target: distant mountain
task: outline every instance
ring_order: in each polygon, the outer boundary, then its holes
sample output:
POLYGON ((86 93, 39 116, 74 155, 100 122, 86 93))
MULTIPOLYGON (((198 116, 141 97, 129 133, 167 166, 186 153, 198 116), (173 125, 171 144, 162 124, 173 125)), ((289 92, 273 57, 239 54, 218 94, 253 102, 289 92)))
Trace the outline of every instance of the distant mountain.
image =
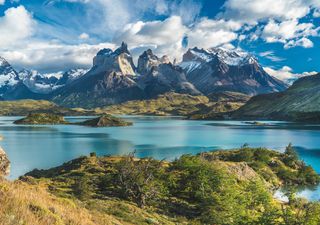
POLYGON ((207 96, 212 93, 228 91, 244 93, 252 96, 257 94, 277 92, 285 90, 287 86, 285 83, 267 74, 262 67, 254 57, 246 52, 221 48, 214 48, 206 50, 197 48, 189 49, 184 55, 182 63, 180 65, 186 73, 188 81, 192 83, 200 91, 207 96))
POLYGON ((8 91, 13 88, 13 87, 19 83, 19 78, 17 73, 12 67, 4 58, 0 57, 0 96, 2 96, 8 91))
POLYGON ((42 94, 48 94, 55 90, 56 90, 75 80, 83 75, 88 72, 88 70, 82 69, 74 69, 64 72, 60 72, 48 74, 42 74, 38 72, 33 70, 34 71, 24 70, 26 69, 19 71, 19 77, 23 82, 32 92, 42 94))
POLYGON ((320 121, 320 74, 316 74, 318 75, 314 75, 298 79, 290 88, 283 92, 278 93, 274 93, 256 96, 252 98, 242 107, 234 113, 233 113, 232 117, 237 118, 247 118, 256 119, 260 118, 265 119, 277 119, 305 121, 309 120, 312 121, 320 121))
POLYGON ((201 94, 191 83, 187 81, 185 74, 182 68, 171 63, 167 56, 160 58, 153 54, 152 50, 150 49, 146 51, 139 57, 138 62, 137 72, 141 75, 139 81, 144 88, 145 93, 149 98, 153 98, 161 94, 172 92, 195 95, 199 95, 201 94))
POLYGON ((93 66, 89 72, 67 85, 63 88, 53 92, 52 95, 54 101, 65 106, 80 107, 78 106, 87 107, 93 107, 124 102, 129 100, 145 98, 143 90, 136 81, 136 77, 135 68, 132 57, 125 43, 123 43, 120 47, 114 51, 110 49, 104 49, 98 52, 93 61, 93 66))
POLYGON ((29 98, 38 99, 41 97, 29 90, 28 88, 22 81, 19 77, 19 75, 12 67, 4 58, 0 57, 0 99, 3 100, 11 100, 29 98))

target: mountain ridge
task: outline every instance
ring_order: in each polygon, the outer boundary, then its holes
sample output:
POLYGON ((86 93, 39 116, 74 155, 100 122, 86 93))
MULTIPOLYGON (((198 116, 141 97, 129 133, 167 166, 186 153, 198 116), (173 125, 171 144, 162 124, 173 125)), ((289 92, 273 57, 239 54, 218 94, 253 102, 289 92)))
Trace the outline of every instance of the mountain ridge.
POLYGON ((214 93, 237 92, 252 95, 282 91, 286 89, 287 85, 266 73, 253 55, 243 51, 220 48, 202 49, 197 48, 189 49, 184 55, 181 63, 171 62, 167 56, 158 57, 149 49, 143 52, 140 56, 136 67, 126 42, 116 49, 101 49, 93 59, 92 67, 88 71, 76 69, 62 73, 54 74, 40 74, 35 71, 24 70, 18 73, 3 59, 0 68, 6 72, 0 73, 0 90, 2 89, 1 99, 6 100, 27 99, 42 99, 51 100, 66 107, 82 107, 89 108, 122 103, 128 101, 135 100, 152 99, 168 92, 173 92, 184 94, 209 96, 214 93), (5 87, 1 87, 1 79, 6 81, 5 87))

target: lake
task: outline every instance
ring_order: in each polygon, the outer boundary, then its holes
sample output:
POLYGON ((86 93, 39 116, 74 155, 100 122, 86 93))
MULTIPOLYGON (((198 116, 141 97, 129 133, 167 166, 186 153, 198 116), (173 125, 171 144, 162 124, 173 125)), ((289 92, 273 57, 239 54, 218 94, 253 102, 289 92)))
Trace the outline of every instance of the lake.
MULTIPOLYGON (((136 157, 153 157, 157 159, 172 160, 184 154, 194 154, 205 151, 220 149, 238 148, 246 143, 253 147, 266 147, 283 152, 288 143, 292 142, 302 159, 308 164, 312 165, 319 174, 320 172, 320 126, 314 125, 313 126, 274 121, 264 121, 264 126, 257 126, 239 121, 191 121, 176 117, 128 116, 123 117, 133 122, 135 126, 125 127, 95 128, 71 125, 54 125, 33 126, 13 125, 13 121, 22 117, 0 117, 0 134, 5 138, 0 144, 7 153, 12 163, 10 179, 14 179, 35 168, 44 169, 56 166, 82 155, 87 155, 91 152, 95 152, 99 155, 121 155, 136 151, 136 157)), ((300 194, 310 199, 316 200, 320 199, 320 189, 312 190, 302 190, 300 194)), ((87 117, 68 117, 65 119, 74 122, 83 120, 87 117)))

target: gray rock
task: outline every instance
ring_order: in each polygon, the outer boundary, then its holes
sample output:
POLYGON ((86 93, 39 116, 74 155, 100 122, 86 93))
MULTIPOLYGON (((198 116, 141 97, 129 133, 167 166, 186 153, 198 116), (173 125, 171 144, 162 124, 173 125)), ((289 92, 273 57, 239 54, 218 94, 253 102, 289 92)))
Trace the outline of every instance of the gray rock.
POLYGON ((0 146, 0 177, 6 176, 9 175, 10 171, 10 162, 6 154, 2 148, 0 146))

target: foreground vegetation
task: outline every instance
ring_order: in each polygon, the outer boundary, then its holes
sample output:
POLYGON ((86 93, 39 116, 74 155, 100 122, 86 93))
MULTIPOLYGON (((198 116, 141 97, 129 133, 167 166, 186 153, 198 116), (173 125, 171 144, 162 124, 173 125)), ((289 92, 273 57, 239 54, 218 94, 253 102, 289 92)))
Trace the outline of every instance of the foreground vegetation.
POLYGON ((246 146, 236 150, 204 153, 195 156, 185 155, 172 162, 160 161, 149 158, 138 159, 132 154, 122 157, 97 157, 93 152, 89 157, 85 156, 48 170, 35 170, 27 174, 14 183, 2 182, 0 188, 1 194, 0 224, 17 224, 18 220, 23 224, 29 224, 28 219, 34 218, 33 224, 47 224, 42 221, 50 221, 50 224, 223 224, 277 224, 281 225, 304 224, 320 224, 320 204, 296 198, 293 191, 288 192, 289 202, 284 203, 274 199, 272 195, 274 188, 285 185, 295 186, 301 184, 319 184, 319 177, 312 168, 307 166, 299 160, 293 148, 289 145, 285 153, 280 153, 261 148, 250 148, 246 146), (15 223, 9 223, 11 219, 15 223))

